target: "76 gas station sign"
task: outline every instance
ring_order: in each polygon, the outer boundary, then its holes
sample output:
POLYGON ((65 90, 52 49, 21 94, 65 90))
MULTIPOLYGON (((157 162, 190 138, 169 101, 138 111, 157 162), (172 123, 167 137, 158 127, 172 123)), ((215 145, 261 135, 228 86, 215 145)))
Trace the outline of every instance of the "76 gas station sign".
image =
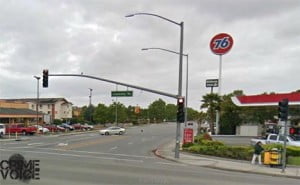
POLYGON ((223 55, 229 51, 232 48, 233 44, 233 39, 229 34, 225 33, 219 33, 212 38, 210 43, 210 47, 213 53, 217 55, 223 55))

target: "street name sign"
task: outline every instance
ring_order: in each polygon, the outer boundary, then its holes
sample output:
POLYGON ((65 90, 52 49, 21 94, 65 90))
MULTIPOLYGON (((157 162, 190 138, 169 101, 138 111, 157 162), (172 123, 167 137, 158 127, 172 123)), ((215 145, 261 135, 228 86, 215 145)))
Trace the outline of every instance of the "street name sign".
POLYGON ((218 87, 218 79, 207 79, 206 82, 206 87, 218 87))
POLYGON ((133 91, 111 91, 111 96, 114 97, 132 97, 133 95, 133 91))

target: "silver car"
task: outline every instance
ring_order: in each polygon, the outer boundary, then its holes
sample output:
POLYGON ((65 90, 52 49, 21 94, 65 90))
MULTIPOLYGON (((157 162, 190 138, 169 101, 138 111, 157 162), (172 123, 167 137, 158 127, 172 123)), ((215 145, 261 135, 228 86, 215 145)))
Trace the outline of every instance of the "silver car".
POLYGON ((99 133, 102 135, 115 135, 115 134, 119 135, 123 135, 125 133, 125 129, 120 127, 108 127, 108 128, 100 130, 99 133))

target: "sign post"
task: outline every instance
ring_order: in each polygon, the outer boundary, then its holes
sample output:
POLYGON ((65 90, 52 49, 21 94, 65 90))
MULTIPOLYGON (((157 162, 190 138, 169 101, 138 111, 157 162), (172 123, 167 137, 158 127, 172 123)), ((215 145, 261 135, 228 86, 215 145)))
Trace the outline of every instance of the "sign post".
MULTIPOLYGON (((218 92, 219 96, 221 96, 222 78, 222 55, 226 54, 232 48, 233 44, 233 39, 229 34, 225 33, 219 33, 212 38, 210 42, 210 48, 213 53, 217 55, 219 55, 219 85, 218 92)), ((217 109, 216 114, 216 134, 220 133, 219 132, 219 112, 217 109)))
POLYGON ((213 89, 214 87, 218 87, 219 82, 218 79, 207 79, 206 82, 206 87, 210 87, 211 89, 211 93, 213 93, 213 89))

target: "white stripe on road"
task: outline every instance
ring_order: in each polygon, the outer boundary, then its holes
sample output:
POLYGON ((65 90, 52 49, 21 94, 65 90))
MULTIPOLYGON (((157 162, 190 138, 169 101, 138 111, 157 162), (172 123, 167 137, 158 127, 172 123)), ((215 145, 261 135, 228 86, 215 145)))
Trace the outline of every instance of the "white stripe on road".
MULTIPOLYGON (((84 151, 78 150, 67 150, 63 149, 47 148, 41 148, 33 147, 27 146, 29 147, 11 147, 7 149, 17 149, 28 148, 32 148, 40 150, 48 150, 53 151, 70 152, 76 153, 91 154, 107 155, 116 156, 128 157, 139 158, 150 159, 154 159, 157 157, 145 156, 136 155, 120 154, 113 153, 97 152, 84 151)), ((5 148, 0 148, 0 149, 4 149, 5 148)))
MULTIPOLYGON (((22 151, 20 152, 28 153, 42 154, 55 155, 71 157, 75 157, 90 158, 102 159, 109 160, 128 161, 126 162, 139 162, 143 163, 145 161, 141 160, 127 159, 114 158, 110 157, 100 157, 88 155, 84 155, 70 154, 57 153, 49 152, 45 152, 29 151, 22 151)), ((1 149, 0 147, 0 150, 6 152, 6 151, 10 151, 19 152, 18 150, 1 149)))
POLYGON ((130 142, 129 141, 128 145, 132 145, 134 143, 130 142))
POLYGON ((185 164, 173 163, 157 162, 154 163, 166 165, 179 166, 187 166, 185 164))
POLYGON ((30 145, 40 145, 44 143, 30 143, 26 145, 32 146, 30 145))
POLYGON ((110 148, 110 150, 114 150, 118 148, 117 146, 110 148))

